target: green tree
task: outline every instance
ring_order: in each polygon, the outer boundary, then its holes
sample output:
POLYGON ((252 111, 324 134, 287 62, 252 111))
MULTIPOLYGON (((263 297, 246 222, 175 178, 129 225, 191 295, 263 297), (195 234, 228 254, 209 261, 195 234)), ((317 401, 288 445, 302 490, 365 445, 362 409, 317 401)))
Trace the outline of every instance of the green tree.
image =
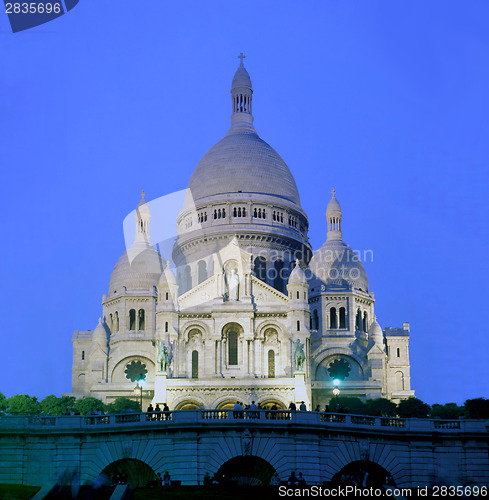
POLYGON ((387 399, 383 398, 374 398, 366 401, 364 412, 367 415, 375 416, 379 415, 384 416, 397 416, 397 405, 391 401, 387 399))
POLYGON ((120 413, 124 410, 133 410, 139 413, 140 409, 139 402, 133 400, 128 398, 122 397, 117 397, 114 402, 107 405, 107 413, 114 414, 120 413))
POLYGON ((471 399, 465 401, 464 405, 466 412, 466 417, 474 419, 489 419, 489 400, 484 398, 477 398, 471 399))
POLYGON ((405 418, 427 418, 430 412, 430 406, 417 398, 413 397, 409 397, 411 398, 403 400, 397 405, 397 412, 400 417, 405 418))
POLYGON ((447 419, 457 419, 461 416, 463 416, 465 411, 464 408, 459 406, 455 403, 448 403, 443 405, 439 404, 434 404, 431 409, 430 418, 447 419))
POLYGON ((69 396, 56 397, 55 395, 49 395, 43 399, 40 403, 42 412, 45 415, 63 415, 73 410, 75 399, 75 397, 69 396))
POLYGON ((24 394, 16 395, 10 397, 6 400, 8 407, 7 413, 13 415, 38 415, 41 411, 41 406, 36 397, 32 397, 24 394))
POLYGON ((346 409, 348 413, 359 414, 364 414, 365 405, 360 399, 356 397, 340 396, 336 396, 330 400, 329 406, 329 410, 334 413, 335 412, 345 412, 346 409))
POLYGON ((90 411, 97 412, 99 411, 104 412, 106 407, 104 403, 100 400, 96 398, 92 397, 88 397, 76 400, 74 404, 74 408, 75 412, 79 412, 82 415, 86 415, 90 414, 90 411))
POLYGON ((5 396, 0 391, 0 415, 6 414, 5 413, 6 409, 7 411, 8 405, 7 400, 5 396))

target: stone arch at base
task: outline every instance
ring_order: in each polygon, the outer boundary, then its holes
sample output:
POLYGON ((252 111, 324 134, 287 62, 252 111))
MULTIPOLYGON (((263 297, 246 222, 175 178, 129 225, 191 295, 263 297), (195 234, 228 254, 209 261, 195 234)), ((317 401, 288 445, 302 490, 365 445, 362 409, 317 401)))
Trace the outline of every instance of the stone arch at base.
POLYGON ((270 409, 275 405, 277 406, 279 410, 287 410, 288 406, 285 402, 275 397, 271 396, 266 396, 264 397, 259 399, 258 402, 259 403, 261 408, 264 409, 270 409))
POLYGON ((203 400, 199 398, 195 397, 183 397, 174 402, 174 410, 183 410, 190 409, 194 410, 205 406, 203 400))
POLYGON ((127 482, 131 488, 144 487, 149 483, 156 480, 156 474, 150 466, 141 460, 129 458, 125 458, 113 462, 104 468, 102 472, 104 474, 108 477, 110 483, 117 481, 117 478, 127 482))
POLYGON ((215 475, 220 484, 253 485, 251 486, 269 485, 272 478, 276 472, 273 466, 267 461, 260 457, 252 455, 237 456, 226 461, 219 469, 215 475))
POLYGON ((396 486, 391 474, 381 466, 375 462, 367 460, 358 460, 349 463, 333 476, 332 482, 336 484, 354 485, 355 482, 357 486, 373 487, 377 488, 388 484, 394 486, 396 486))

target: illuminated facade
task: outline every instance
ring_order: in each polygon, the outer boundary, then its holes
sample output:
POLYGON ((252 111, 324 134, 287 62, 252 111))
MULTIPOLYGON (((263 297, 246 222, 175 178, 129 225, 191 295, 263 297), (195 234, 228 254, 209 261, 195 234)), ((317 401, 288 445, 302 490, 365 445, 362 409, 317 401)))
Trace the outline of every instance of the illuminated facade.
POLYGON ((308 223, 292 173, 276 151, 259 137, 253 126, 251 81, 242 61, 232 81, 232 124, 225 136, 203 156, 191 177, 186 198, 176 222, 178 235, 171 256, 162 255, 150 241, 150 209, 143 197, 136 210, 136 232, 134 244, 121 256, 111 275, 108 294, 104 295, 102 319, 94 330, 74 332, 73 394, 79 397, 93 395, 109 403, 119 396, 132 397, 136 381, 144 378, 144 403, 168 403, 171 409, 197 408, 229 408, 238 400, 248 405, 253 401, 265 407, 288 407, 289 403, 305 401, 309 409, 328 404, 332 396, 333 380, 340 379, 341 394, 366 398, 384 397, 397 401, 415 394, 410 390, 409 325, 382 330, 375 318, 375 301, 361 260, 343 240, 341 223, 343 215, 334 190, 326 212, 327 239, 323 246, 314 254, 308 240, 308 223))

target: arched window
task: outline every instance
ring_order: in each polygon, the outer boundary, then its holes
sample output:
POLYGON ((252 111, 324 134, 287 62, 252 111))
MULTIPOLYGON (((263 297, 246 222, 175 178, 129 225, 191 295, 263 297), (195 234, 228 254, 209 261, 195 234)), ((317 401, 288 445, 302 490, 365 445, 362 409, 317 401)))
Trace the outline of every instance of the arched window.
POLYGON ((363 317, 363 331, 366 332, 368 331, 368 315, 366 311, 365 310, 363 317))
POLYGON ((284 288, 285 281, 284 280, 284 262, 281 260, 277 260, 274 264, 274 268, 276 273, 274 281, 274 288, 282 292, 283 292, 284 288))
POLYGON ((207 265, 205 261, 202 260, 198 262, 198 284, 202 283, 203 282, 207 279, 208 275, 207 274, 207 265))
POLYGON ((300 331, 300 320, 297 320, 297 331, 300 331))
POLYGON ((400 356, 400 348, 397 348, 397 353, 396 351, 397 354, 398 359, 400 356))
POLYGON ((261 280, 265 282, 266 280, 266 261, 264 257, 256 257, 254 263, 254 272, 256 277, 261 280))
POLYGON ((300 293, 301 292, 297 291, 297 299, 300 299, 300 293))
POLYGON ((319 324, 318 311, 316 308, 313 312, 313 329, 315 330, 319 330, 319 324))
POLYGON ((254 218, 257 218, 257 210, 255 207, 254 210, 253 214, 254 218))
POLYGON ((345 307, 340 307, 339 310, 339 328, 342 329, 346 328, 346 311, 345 307))
POLYGON ((169 294, 170 293, 166 292, 166 300, 169 300, 169 294))
POLYGON ((184 292, 185 292, 189 291, 192 287, 192 283, 191 272, 190 266, 186 265, 184 269, 184 281, 183 286, 184 292))
POLYGON ((144 309, 140 309, 138 312, 138 330, 145 330, 145 313, 144 309))
POLYGON ((129 330, 136 330, 136 311, 133 309, 132 308, 129 312, 129 330))
POLYGON ((335 307, 332 307, 330 310, 330 328, 333 329, 337 329, 338 327, 337 316, 337 312, 335 307))
POLYGON ((198 362, 199 354, 197 350, 193 350, 195 351, 192 351, 192 377, 193 379, 197 379, 198 377, 198 362))
POLYGON ((270 349, 268 353, 268 378, 275 378, 275 354, 274 350, 270 349))
POLYGON ((109 316, 109 328, 112 333, 115 330, 113 329, 114 325, 113 317, 112 313, 109 316))
POLYGON ((119 315, 117 311, 116 310, 114 318, 115 324, 115 330, 113 331, 118 332, 119 330, 119 315))
POLYGON ((360 309, 357 310, 356 319, 356 329, 360 331, 362 330, 362 318, 360 309))
POLYGON ((234 207, 233 214, 234 217, 237 217, 237 209, 238 208, 234 207))
POLYGON ((228 365, 238 365, 238 333, 235 331, 228 331, 228 365))
POLYGON ((85 360, 85 351, 82 351, 81 359, 84 360, 85 360))
POLYGON ((404 390, 404 374, 400 371, 399 371, 395 373, 395 384, 396 390, 404 390))

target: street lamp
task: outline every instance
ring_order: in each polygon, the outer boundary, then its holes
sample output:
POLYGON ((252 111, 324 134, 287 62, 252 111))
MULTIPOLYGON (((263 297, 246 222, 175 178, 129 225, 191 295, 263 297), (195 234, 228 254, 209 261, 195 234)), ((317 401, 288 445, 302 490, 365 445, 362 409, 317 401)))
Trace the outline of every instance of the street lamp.
POLYGON ((142 377, 141 377, 138 381, 137 379, 137 384, 135 388, 134 389, 134 394, 140 398, 140 405, 141 413, 143 410, 142 402, 143 392, 142 384, 144 380, 142 377))
POLYGON ((338 409, 338 402, 337 398, 341 392, 338 386, 340 385, 340 380, 338 379, 334 379, 333 381, 334 387, 332 391, 334 396, 335 396, 335 410, 337 413, 338 409))

